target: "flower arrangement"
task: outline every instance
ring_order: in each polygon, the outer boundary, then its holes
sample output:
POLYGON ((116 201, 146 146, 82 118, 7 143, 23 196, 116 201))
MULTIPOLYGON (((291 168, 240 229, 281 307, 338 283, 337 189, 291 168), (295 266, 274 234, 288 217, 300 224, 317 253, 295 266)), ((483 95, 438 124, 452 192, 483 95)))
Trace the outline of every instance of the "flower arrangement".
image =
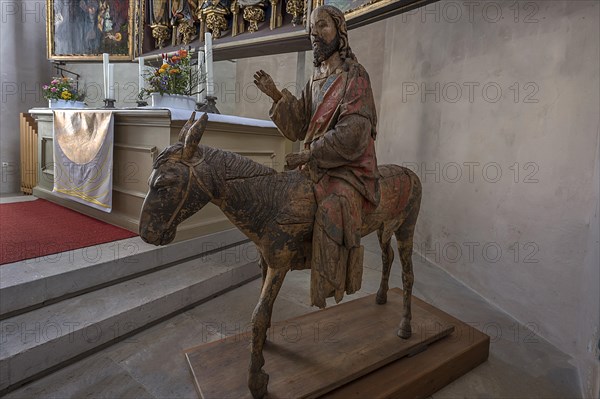
POLYGON ((46 99, 51 100, 55 99, 58 100, 75 101, 79 101, 83 100, 84 95, 79 93, 78 92, 75 81, 71 78, 65 77, 55 77, 49 84, 43 86, 43 94, 46 99))
POLYGON ((140 98, 144 98, 153 93, 159 93, 160 95, 169 94, 174 94, 191 96, 197 94, 197 88, 200 77, 197 68, 191 65, 191 56, 187 50, 181 49, 171 56, 164 54, 162 56, 163 62, 161 66, 150 72, 145 75, 146 88, 140 91, 140 98))

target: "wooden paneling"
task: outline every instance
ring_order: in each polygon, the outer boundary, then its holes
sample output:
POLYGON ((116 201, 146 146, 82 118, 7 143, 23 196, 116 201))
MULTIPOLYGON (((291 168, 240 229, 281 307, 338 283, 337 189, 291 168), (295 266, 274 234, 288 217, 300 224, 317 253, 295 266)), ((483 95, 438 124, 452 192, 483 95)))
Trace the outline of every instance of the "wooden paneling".
POLYGON ((37 147, 38 145, 38 138, 37 123, 33 117, 28 113, 20 113, 20 165, 21 191, 25 194, 31 195, 33 188, 37 185, 38 153, 37 147))

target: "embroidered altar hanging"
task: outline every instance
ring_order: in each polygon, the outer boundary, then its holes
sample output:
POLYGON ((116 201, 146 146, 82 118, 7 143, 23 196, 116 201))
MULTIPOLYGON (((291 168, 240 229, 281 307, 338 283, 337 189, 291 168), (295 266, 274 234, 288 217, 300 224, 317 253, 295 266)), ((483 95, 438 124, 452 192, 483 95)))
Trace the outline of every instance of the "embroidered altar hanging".
POLYGON ((54 155, 54 185, 53 190, 57 195, 95 208, 107 212, 111 212, 112 206, 112 187, 114 119, 111 111, 69 111, 54 111, 53 141, 54 155))

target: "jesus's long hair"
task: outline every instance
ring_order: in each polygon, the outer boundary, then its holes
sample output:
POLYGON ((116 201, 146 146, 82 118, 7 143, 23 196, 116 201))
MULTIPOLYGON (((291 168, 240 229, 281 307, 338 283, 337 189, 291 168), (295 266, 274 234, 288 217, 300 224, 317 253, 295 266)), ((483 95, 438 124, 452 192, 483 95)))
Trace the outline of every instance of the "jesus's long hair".
POLYGON ((346 65, 348 60, 351 60, 358 63, 356 56, 352 51, 349 44, 347 28, 346 23, 343 12, 337 8, 333 6, 327 5, 323 5, 318 8, 326 11, 330 16, 334 22, 336 26, 338 32, 339 40, 339 50, 340 56, 342 60, 346 65))

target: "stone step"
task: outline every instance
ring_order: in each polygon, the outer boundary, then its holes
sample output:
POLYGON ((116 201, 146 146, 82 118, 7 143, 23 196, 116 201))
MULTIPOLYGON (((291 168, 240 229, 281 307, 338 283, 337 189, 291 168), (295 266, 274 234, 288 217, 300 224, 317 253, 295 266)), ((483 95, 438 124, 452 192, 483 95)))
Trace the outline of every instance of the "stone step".
POLYGON ((4 319, 34 308, 71 296, 147 273, 157 268, 166 267, 170 265, 248 241, 246 237, 236 228, 160 247, 145 243, 138 237, 113 242, 4 265, 0 266, 0 319, 4 319))
POLYGON ((96 348, 105 345, 177 312, 256 278, 260 275, 257 251, 254 244, 246 243, 109 286, 74 297, 0 321, 0 395, 18 385, 41 375, 46 371, 59 368, 72 359, 91 352, 96 348))

